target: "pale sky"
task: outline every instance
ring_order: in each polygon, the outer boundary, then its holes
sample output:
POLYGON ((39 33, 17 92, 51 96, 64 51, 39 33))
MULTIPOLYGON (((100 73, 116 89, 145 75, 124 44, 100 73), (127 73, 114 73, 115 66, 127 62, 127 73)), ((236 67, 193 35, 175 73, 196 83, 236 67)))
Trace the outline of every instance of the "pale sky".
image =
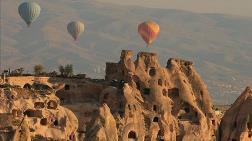
POLYGON ((161 8, 174 9, 179 9, 196 12, 205 13, 220 13, 236 15, 252 17, 252 0, 99 0, 105 2, 110 2, 125 5, 139 5, 145 7, 161 8))

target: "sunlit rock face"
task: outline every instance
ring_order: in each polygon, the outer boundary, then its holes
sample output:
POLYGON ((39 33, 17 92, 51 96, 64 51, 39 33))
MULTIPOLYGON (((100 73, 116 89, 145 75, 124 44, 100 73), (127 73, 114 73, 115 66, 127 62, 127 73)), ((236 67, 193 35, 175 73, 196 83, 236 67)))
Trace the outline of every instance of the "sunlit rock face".
POLYGON ((93 118, 87 131, 87 139, 91 139, 99 141, 149 141, 163 140, 164 141, 214 141, 217 137, 218 121, 212 108, 212 102, 207 88, 194 68, 192 62, 174 58, 169 59, 166 67, 160 66, 156 53, 139 52, 135 61, 132 60, 133 55, 132 51, 123 50, 119 63, 107 63, 106 74, 105 78, 110 84, 101 92, 99 101, 101 106, 97 113, 93 118))
POLYGON ((247 87, 245 91, 241 94, 228 111, 227 111, 222 119, 220 129, 221 127, 221 141, 225 141, 229 140, 234 141, 251 141, 252 139, 252 108, 251 110, 252 104, 252 89, 249 87, 247 87))
POLYGON ((0 91, 0 140, 3 141, 30 141, 32 140, 37 141, 58 140, 56 141, 67 140, 77 140, 78 119, 76 117, 73 112, 68 109, 61 106, 59 98, 55 96, 54 90, 52 88, 48 87, 42 90, 26 89, 12 86, 8 85, 4 86, 2 84, 0 91))

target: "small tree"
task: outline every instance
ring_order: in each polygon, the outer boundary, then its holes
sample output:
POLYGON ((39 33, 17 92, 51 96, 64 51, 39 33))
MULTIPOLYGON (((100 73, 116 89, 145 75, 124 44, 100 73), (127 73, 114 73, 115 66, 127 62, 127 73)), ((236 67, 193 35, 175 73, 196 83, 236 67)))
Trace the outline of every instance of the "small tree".
POLYGON ((43 73, 44 67, 41 65, 35 65, 34 68, 34 73, 35 75, 39 75, 43 73))
POLYGON ((51 77, 55 77, 59 74, 55 71, 53 71, 49 73, 49 76, 51 77))
POLYGON ((60 75, 65 77, 69 77, 73 76, 73 71, 74 73, 73 69, 73 65, 72 64, 68 64, 64 66, 60 65, 58 69, 59 69, 60 75))
POLYGON ((69 77, 73 76, 73 65, 71 64, 67 64, 65 67, 65 74, 68 78, 69 77))
POLYGON ((60 65, 58 68, 61 76, 64 76, 65 69, 64 66, 60 65))
POLYGON ((22 75, 24 71, 24 67, 23 69, 22 67, 18 69, 20 75, 22 75))

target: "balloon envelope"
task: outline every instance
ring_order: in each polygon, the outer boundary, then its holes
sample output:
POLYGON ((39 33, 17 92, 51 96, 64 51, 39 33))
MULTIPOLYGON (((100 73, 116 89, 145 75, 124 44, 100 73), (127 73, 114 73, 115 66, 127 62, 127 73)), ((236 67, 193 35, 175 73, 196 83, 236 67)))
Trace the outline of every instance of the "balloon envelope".
POLYGON ((147 45, 150 45, 157 37, 160 31, 160 28, 158 24, 152 21, 146 21, 148 22, 144 22, 138 25, 138 32, 141 36, 144 41, 145 41, 147 45))
POLYGON ((67 29, 69 33, 70 35, 71 33, 71 36, 75 39, 73 40, 77 40, 82 33, 84 32, 85 28, 84 24, 83 23, 78 21, 73 21, 75 22, 70 22, 67 27, 67 29))
POLYGON ((25 21, 28 26, 31 26, 29 25, 33 22, 39 17, 41 9, 39 5, 37 3, 33 2, 25 2, 21 4, 20 5, 18 9, 19 13, 19 14, 24 21, 25 21))

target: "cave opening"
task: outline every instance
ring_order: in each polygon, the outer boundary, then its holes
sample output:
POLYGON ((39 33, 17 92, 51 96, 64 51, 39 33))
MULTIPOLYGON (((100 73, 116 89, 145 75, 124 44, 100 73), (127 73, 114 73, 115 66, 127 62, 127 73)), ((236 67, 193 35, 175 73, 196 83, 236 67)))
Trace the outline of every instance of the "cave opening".
POLYGON ((156 113, 157 109, 157 105, 153 105, 153 111, 155 111, 156 113))
POLYGON ((180 97, 179 96, 179 89, 177 88, 170 88, 172 89, 168 89, 168 95, 174 98, 180 97))
POLYGON ((47 118, 44 118, 40 120, 40 124, 44 126, 46 126, 48 122, 47 118))
POLYGON ((165 89, 162 90, 163 96, 166 96, 167 92, 167 90, 165 89))
POLYGON ((64 88, 66 91, 69 90, 70 90, 70 85, 66 84, 64 88))
POLYGON ((158 117, 154 117, 153 122, 158 122, 159 120, 159 118, 158 117))
POLYGON ((136 132, 134 131, 130 131, 128 135, 128 139, 137 139, 136 132))
POLYGON ((188 113, 190 112, 190 108, 189 107, 185 107, 184 110, 187 114, 188 113))
POLYGON ((153 67, 151 67, 149 71, 149 75, 151 76, 155 76, 156 74, 156 69, 153 67))
POLYGON ((146 95, 150 95, 150 88, 144 88, 143 92, 145 96, 146 95))
POLYGON ((59 126, 59 124, 58 120, 56 120, 53 122, 54 126, 59 126))
POLYGON ((159 79, 158 81, 158 85, 162 86, 163 85, 162 80, 163 79, 159 79))

